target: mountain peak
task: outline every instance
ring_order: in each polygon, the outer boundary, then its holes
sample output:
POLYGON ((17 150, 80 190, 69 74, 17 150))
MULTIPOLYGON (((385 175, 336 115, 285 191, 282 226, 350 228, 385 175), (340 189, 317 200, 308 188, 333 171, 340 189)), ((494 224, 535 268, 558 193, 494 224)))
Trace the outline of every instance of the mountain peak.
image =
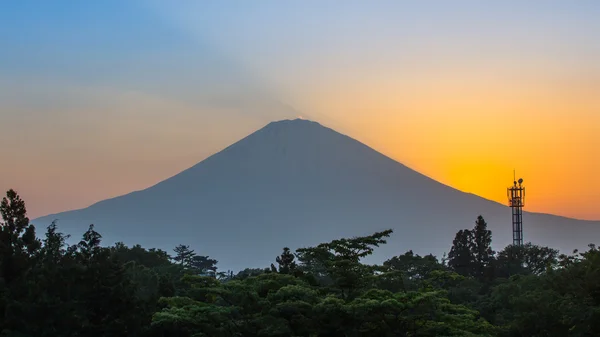
POLYGON ((265 127, 269 128, 290 127, 304 127, 308 126, 319 127, 323 127, 322 125, 317 122, 302 118, 297 118, 295 119, 287 119, 276 121, 274 121, 270 123, 265 127))

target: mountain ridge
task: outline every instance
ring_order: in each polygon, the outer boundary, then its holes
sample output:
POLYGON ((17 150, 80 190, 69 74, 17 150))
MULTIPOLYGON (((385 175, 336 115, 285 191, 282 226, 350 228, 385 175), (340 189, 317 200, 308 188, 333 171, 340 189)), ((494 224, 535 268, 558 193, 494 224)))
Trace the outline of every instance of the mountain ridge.
MULTIPOLYGON (((318 122, 301 118, 294 119, 286 119, 270 122, 262 128, 235 142, 229 145, 223 149, 214 153, 197 163, 171 176, 153 184, 147 187, 124 194, 112 197, 95 202, 88 206, 78 209, 66 210, 61 212, 48 214, 37 218, 46 218, 63 213, 85 209, 106 201, 123 197, 150 189, 174 177, 191 169, 214 156, 226 151, 230 148, 250 137, 261 130, 278 126, 283 124, 302 123, 310 123, 315 126, 321 127, 328 130, 339 134, 375 152, 388 159, 393 161, 422 176, 434 182, 463 193, 469 194, 493 203, 502 204, 498 202, 470 192, 466 192, 447 184, 445 184, 430 177, 407 166, 401 162, 396 160, 373 148, 347 135, 325 126, 318 122)), ((564 217, 569 219, 580 220, 574 218, 564 217)), ((559 215, 547 214, 559 217, 559 215)))
MULTIPOLYGON (((389 256, 411 249, 421 253, 441 254, 448 251, 457 230, 471 227, 478 215, 483 215, 493 231, 496 249, 511 242, 510 211, 507 206, 471 193, 466 193, 428 177, 352 138, 316 122, 297 119, 272 122, 185 170, 147 188, 95 203, 87 208, 44 216, 33 221, 41 224, 58 218, 60 227, 68 229, 69 234, 79 235, 89 223, 94 223, 109 243, 121 241, 171 250, 175 245, 185 241, 204 254, 209 254, 233 268, 247 266, 268 266, 283 246, 311 245, 346 236, 366 235, 378 230, 392 228, 396 231, 387 248, 380 249, 389 256), (243 257, 245 264, 235 262, 238 251, 251 251, 243 257), (222 244, 235 241, 236 252, 229 252, 222 244), (260 247, 254 246, 243 240, 255 241, 260 247)), ((525 240, 547 245, 565 249, 585 247, 589 238, 600 237, 600 223, 592 221, 587 222, 559 216, 525 212, 525 240), (585 229, 584 235, 564 229, 574 224, 585 229)))

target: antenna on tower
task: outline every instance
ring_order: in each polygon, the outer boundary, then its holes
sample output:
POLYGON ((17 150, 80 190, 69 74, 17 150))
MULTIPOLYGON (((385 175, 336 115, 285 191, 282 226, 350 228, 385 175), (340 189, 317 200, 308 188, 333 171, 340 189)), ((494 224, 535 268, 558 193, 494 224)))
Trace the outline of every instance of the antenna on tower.
POLYGON ((513 245, 518 246, 523 246, 523 226, 522 219, 525 195, 525 189, 522 185, 524 180, 521 177, 518 181, 518 187, 517 185, 516 174, 516 170, 513 171, 514 179, 513 186, 507 189, 507 194, 510 206, 512 210, 513 243, 513 245))

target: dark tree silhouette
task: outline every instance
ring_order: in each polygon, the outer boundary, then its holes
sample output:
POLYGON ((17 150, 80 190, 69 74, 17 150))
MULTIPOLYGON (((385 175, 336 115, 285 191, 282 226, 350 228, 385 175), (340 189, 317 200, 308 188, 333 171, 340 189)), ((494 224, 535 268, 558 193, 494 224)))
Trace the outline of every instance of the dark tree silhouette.
POLYGON ((494 257, 494 252, 491 247, 492 237, 492 231, 487 229, 487 224, 481 214, 477 219, 472 237, 473 241, 472 247, 474 260, 474 271, 473 269, 474 276, 481 280, 491 277, 491 273, 490 272, 494 257))
POLYGON ((36 237, 34 225, 30 225, 24 201, 20 197, 15 191, 10 189, 0 203, 0 213, 2 217, 2 221, 0 224, 0 276, 6 284, 10 285, 15 280, 19 278, 28 267, 28 258, 42 245, 36 237))
POLYGON ((191 265, 192 260, 196 255, 194 251, 194 250, 189 249, 191 248, 187 245, 178 245, 174 250, 176 254, 173 258, 173 260, 177 262, 183 267, 189 268, 191 265))
POLYGON ((471 230, 464 229, 457 232, 451 249, 448 255, 448 266, 459 274, 465 276, 469 276, 473 275, 474 270, 475 258, 473 252, 473 234, 471 230))
POLYGON ((276 258, 276 262, 278 263, 279 267, 278 273, 287 274, 293 273, 296 269, 295 257, 288 247, 284 247, 283 250, 282 254, 276 258))
POLYGON ((211 259, 207 256, 193 256, 190 260, 189 267, 193 269, 202 274, 207 273, 211 274, 212 276, 216 276, 217 266, 218 261, 214 259, 211 259))
POLYGON ((558 260, 559 254, 558 250, 552 249, 548 247, 542 247, 528 243, 522 246, 509 245, 498 253, 494 265, 495 276, 500 277, 507 278, 514 275, 540 275, 552 269, 558 265, 558 260))

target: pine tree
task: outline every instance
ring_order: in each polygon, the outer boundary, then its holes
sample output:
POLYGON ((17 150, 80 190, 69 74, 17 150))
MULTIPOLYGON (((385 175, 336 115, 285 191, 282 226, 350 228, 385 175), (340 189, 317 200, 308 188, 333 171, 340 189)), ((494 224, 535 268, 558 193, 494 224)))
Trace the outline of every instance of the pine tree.
POLYGON ((193 249, 192 251, 188 245, 178 245, 174 250, 176 254, 176 255, 173 259, 177 262, 183 267, 188 268, 191 266, 192 259, 196 256, 196 255, 193 249))

